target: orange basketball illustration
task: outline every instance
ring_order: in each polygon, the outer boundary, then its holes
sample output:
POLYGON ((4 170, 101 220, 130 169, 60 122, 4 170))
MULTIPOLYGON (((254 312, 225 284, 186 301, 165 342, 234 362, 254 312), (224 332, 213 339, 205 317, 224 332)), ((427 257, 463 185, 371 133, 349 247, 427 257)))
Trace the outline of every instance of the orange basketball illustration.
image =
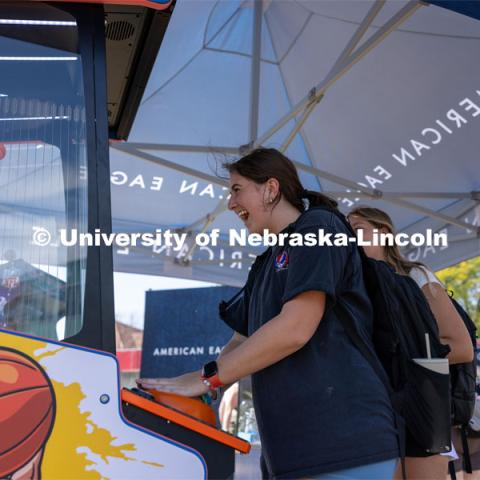
POLYGON ((44 446, 52 430, 55 413, 55 399, 52 385, 43 368, 36 362, 24 354, 15 350, 0 347, 0 433, 0 478, 3 478, 18 470, 31 461, 44 446))

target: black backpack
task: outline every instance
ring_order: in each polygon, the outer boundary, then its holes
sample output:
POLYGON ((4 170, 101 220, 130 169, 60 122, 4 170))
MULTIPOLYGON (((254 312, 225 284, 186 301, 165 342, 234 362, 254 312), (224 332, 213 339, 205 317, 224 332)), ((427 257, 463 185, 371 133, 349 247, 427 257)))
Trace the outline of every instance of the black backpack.
MULTIPOLYGON (((418 446, 427 453, 433 454, 447 452, 451 450, 450 389, 449 375, 435 372, 416 363, 413 359, 428 358, 445 358, 451 349, 441 343, 436 320, 422 291, 413 279, 408 276, 397 274, 387 263, 368 258, 362 248, 357 248, 361 258, 365 285, 372 304, 374 313, 373 336, 374 353, 358 333, 353 323, 349 322, 347 316, 341 316, 343 326, 352 341, 367 359, 388 390, 395 411, 403 418, 405 427, 418 446), (430 353, 427 349, 425 334, 428 334, 430 353)), ((351 234, 355 235, 349 223, 340 212, 328 209, 339 218, 351 234)), ((409 444, 405 455, 409 455, 409 444)))
MULTIPOLYGON (((476 373, 477 367, 476 344, 476 326, 468 314, 463 308, 453 297, 453 292, 449 292, 450 298, 453 304, 463 321, 469 334, 475 354, 472 362, 450 365, 452 415, 452 425, 459 426, 463 453, 463 464, 464 470, 468 473, 473 473, 470 451, 468 440, 469 436, 478 436, 478 433, 473 431, 469 426, 469 422, 473 415, 475 407, 476 395, 476 373)), ((454 462, 450 460, 449 465, 449 471, 452 479, 456 478, 454 462)))
POLYGON ((369 258, 363 258, 364 279, 367 290, 373 306, 374 316, 373 342, 378 356, 390 379, 394 390, 400 390, 407 380, 409 360, 415 358, 444 358, 450 351, 449 347, 441 343, 436 320, 423 293, 414 280, 407 276, 397 274, 387 263, 369 258), (426 333, 428 336, 430 352, 427 351, 426 333))
MULTIPOLYGON (((450 366, 451 388, 452 416, 452 425, 466 425, 470 420, 474 411, 476 396, 476 373, 477 365, 476 354, 471 362, 466 363, 454 364, 450 366)), ((453 293, 450 293, 450 298, 453 304, 463 321, 466 327, 470 337, 474 351, 476 351, 476 326, 468 314, 458 302, 453 297, 453 293)))
MULTIPOLYGON (((365 284, 373 306, 374 314, 373 343, 378 357, 389 378, 392 389, 391 397, 394 408, 401 414, 405 421, 405 426, 417 445, 428 453, 441 453, 449 451, 451 446, 450 411, 450 391, 449 375, 437 373, 418 364, 413 360, 430 357, 434 359, 445 358, 450 351, 449 347, 441 343, 436 320, 423 293, 414 280, 407 276, 397 274, 387 263, 368 258, 361 252, 365 284), (427 351, 426 333, 428 335, 429 351, 427 351)), ((409 443, 405 454, 409 455, 409 443)))

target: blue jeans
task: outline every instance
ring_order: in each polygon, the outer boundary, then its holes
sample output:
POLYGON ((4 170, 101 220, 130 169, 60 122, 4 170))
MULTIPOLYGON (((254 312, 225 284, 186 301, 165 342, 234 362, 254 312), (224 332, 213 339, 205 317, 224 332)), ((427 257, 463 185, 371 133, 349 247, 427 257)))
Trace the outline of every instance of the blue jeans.
POLYGON ((358 467, 322 474, 311 478, 311 480, 391 480, 393 477, 397 466, 398 458, 386 461, 365 465, 358 467))

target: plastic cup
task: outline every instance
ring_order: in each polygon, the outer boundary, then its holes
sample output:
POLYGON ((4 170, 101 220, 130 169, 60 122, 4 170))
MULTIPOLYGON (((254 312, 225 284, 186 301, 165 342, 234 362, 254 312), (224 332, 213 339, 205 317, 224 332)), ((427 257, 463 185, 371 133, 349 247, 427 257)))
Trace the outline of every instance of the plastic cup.
POLYGON ((438 373, 443 374, 449 374, 449 362, 447 358, 433 359, 423 358, 418 359, 413 359, 413 361, 425 368, 438 373))

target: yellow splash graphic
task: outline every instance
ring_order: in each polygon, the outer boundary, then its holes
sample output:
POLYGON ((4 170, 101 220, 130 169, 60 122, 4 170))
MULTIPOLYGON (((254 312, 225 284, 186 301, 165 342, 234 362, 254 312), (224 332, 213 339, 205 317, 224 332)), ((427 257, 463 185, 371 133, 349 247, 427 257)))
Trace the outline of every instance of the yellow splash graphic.
POLYGON ((154 462, 143 460, 145 461, 142 461, 143 464, 150 465, 155 467, 162 468, 164 467, 164 465, 156 462, 154 462))
MULTIPOLYGON (((78 382, 66 386, 62 383, 51 379, 54 387, 57 407, 55 421, 52 433, 47 443, 41 469, 43 479, 101 479, 106 478, 94 469, 96 464, 87 458, 87 453, 83 453, 79 447, 86 447, 93 453, 100 456, 107 464, 109 458, 117 458, 126 461, 135 461, 126 454, 137 450, 134 444, 111 445, 117 438, 112 436, 109 431, 96 425, 90 418, 90 412, 81 413, 79 407, 80 403, 85 397, 78 382)), ((16 349, 30 356, 40 363, 42 359, 55 355, 67 347, 43 350, 53 344, 14 335, 10 335, 0 332, 0 345, 16 349)), ((150 462, 142 461, 153 466, 163 467, 163 465, 150 462)))
MULTIPOLYGON (((35 351, 41 349, 45 349, 48 345, 48 343, 26 338, 20 336, 7 334, 3 332, 0 332, 0 345, 5 347, 10 348, 16 349, 33 358, 38 362, 42 357, 42 355, 35 355, 35 351)), ((46 354, 50 354, 52 352, 45 352, 46 354)))
POLYGON ((42 467, 42 474, 44 478, 73 478, 77 475, 84 479, 97 479, 104 478, 99 472, 95 471, 95 463, 87 459, 87 453, 78 453, 77 448, 85 446, 108 463, 108 457, 114 457, 126 460, 132 460, 123 452, 136 450, 134 444, 127 444, 116 446, 110 444, 116 439, 105 429, 99 427, 89 419, 90 412, 80 413, 79 404, 85 397, 78 384, 72 384, 66 387, 61 383, 53 381, 58 403, 62 405, 57 411, 54 429, 48 442, 42 467))

